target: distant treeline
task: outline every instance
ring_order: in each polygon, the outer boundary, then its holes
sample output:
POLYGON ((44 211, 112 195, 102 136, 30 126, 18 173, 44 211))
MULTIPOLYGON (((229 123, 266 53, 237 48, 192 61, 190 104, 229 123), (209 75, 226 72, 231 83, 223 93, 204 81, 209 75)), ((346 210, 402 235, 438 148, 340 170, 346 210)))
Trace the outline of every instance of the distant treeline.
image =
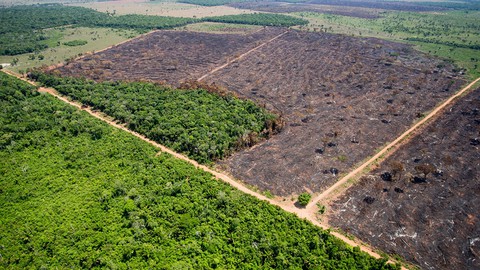
POLYGON ((429 38, 408 37, 406 40, 411 41, 415 41, 420 42, 437 44, 441 45, 445 45, 458 48, 465 48, 469 49, 480 50, 480 44, 464 44, 453 41, 445 41, 437 39, 429 38))
POLYGON ((305 20, 285 15, 275 14, 246 14, 206 18, 200 19, 157 16, 137 15, 127 15, 115 16, 110 14, 98 12, 91 9, 80 7, 65 6, 57 4, 45 4, 41 5, 17 6, 7 8, 0 9, 0 55, 15 55, 39 51, 59 44, 52 42, 52 38, 45 29, 69 25, 91 27, 106 27, 137 30, 141 32, 157 29, 168 29, 202 21, 251 24, 269 26, 290 26, 309 23, 305 20))
POLYGON ((307 20, 286 15, 279 14, 265 13, 257 13, 253 14, 232 15, 212 17, 205 18, 206 21, 215 22, 231 23, 244 24, 256 25, 273 26, 280 26, 287 27, 297 25, 303 25, 308 24, 307 20))

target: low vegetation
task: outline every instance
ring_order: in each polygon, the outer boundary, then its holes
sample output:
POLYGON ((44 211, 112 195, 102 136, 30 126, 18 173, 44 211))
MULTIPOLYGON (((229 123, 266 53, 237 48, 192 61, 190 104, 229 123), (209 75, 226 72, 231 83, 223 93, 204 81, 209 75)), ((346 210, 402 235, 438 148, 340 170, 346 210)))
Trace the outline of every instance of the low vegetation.
POLYGON ((78 46, 82 46, 87 44, 89 42, 85 40, 74 40, 72 41, 64 42, 63 44, 67 46, 73 46, 71 47, 78 46))
POLYGON ((184 18, 153 16, 139 15, 133 15, 113 16, 109 14, 98 12, 91 9, 81 7, 65 6, 57 4, 45 4, 43 5, 17 6, 6 8, 0 8, 0 55, 15 55, 40 51, 50 47, 58 46, 57 42, 59 37, 54 35, 49 35, 50 32, 44 30, 51 28, 69 25, 92 27, 106 27, 126 29, 133 29, 142 32, 154 29, 159 29, 172 28, 185 25, 192 22, 198 21, 191 18, 184 18))
POLYGON ((260 140, 273 134, 278 126, 278 119, 250 101, 242 100, 227 94, 221 96, 201 89, 197 90, 175 90, 149 83, 129 83, 111 82, 97 83, 83 79, 67 78, 62 78, 36 72, 31 74, 33 78, 84 104, 100 110, 126 124, 131 129, 145 135, 151 139, 171 147, 177 151, 185 153, 200 162, 204 163, 223 158, 233 151, 244 147, 251 146, 260 140))
POLYGON ((443 57, 456 62, 459 66, 467 68, 472 77, 480 75, 479 59, 480 41, 480 24, 478 18, 480 11, 463 10, 438 13, 390 12, 383 12, 380 18, 374 19, 367 19, 336 15, 304 12, 294 14, 311 21, 307 28, 313 31, 321 31, 368 37, 376 37, 389 40, 395 40, 414 44, 419 49, 432 55, 443 57))
POLYGON ((250 0, 181 0, 178 2, 184 3, 197 5, 206 6, 219 6, 234 3, 244 2, 248 2, 250 0))
POLYGON ((377 260, 355 248, 349 247, 328 233, 276 207, 244 194, 221 182, 216 181, 212 176, 166 154, 156 155, 157 149, 133 136, 113 128, 94 118, 47 95, 39 94, 31 85, 0 73, 0 184, 0 243, 2 247, 0 268, 92 268, 143 269, 147 268, 184 269, 236 268, 241 269, 319 268, 328 269, 399 269, 398 265, 387 265, 384 259, 377 260))

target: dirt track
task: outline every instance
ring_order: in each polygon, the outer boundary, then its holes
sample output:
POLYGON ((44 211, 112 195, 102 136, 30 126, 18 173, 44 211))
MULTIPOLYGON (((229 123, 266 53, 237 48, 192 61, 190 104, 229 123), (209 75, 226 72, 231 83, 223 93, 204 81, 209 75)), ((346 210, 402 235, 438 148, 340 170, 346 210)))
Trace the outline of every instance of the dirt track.
POLYGON ((328 210, 326 214, 330 225, 337 227, 379 248, 385 252, 397 254, 425 269, 436 270, 465 269, 480 269, 479 255, 480 251, 479 233, 480 229, 480 199, 479 195, 480 187, 480 88, 476 87, 442 110, 439 114, 402 143, 401 147, 390 154, 364 176, 351 188, 336 198, 329 198, 325 204, 328 210), (427 176, 416 168, 430 163, 434 171, 427 176), (396 166, 391 164, 400 164, 404 169, 394 173, 396 166), (391 179, 385 178, 386 173, 393 175, 391 179))
MULTIPOLYGON (((98 119, 114 127, 129 133, 142 140, 158 148, 163 152, 170 154, 177 158, 185 161, 193 165, 197 168, 201 169, 215 176, 216 178, 229 184, 233 187, 245 193, 279 207, 285 211, 295 214, 300 218, 308 220, 313 224, 325 230, 329 228, 317 221, 316 217, 309 214, 309 212, 304 209, 300 209, 290 204, 284 203, 270 199, 259 193, 252 190, 225 174, 211 169, 206 166, 199 164, 195 161, 164 146, 149 139, 142 135, 132 131, 123 126, 118 124, 96 111, 91 110, 89 107, 85 107, 62 96, 54 89, 50 88, 40 87, 37 91, 49 94, 68 104, 86 112, 98 119)), ((358 240, 353 240, 337 232, 329 232, 333 235, 351 246, 358 246, 363 251, 375 258, 381 258, 381 256, 371 248, 358 240)), ((17 74, 3 70, 5 72, 29 83, 35 86, 37 85, 33 82, 29 81, 17 74)), ((389 261, 390 263, 394 263, 394 261, 389 261)))
POLYGON ((197 81, 201 81, 205 79, 205 78, 222 69, 226 67, 234 62, 239 60, 243 58, 249 54, 259 49, 269 43, 281 37, 287 33, 289 32, 287 31, 284 32, 276 36, 271 39, 264 42, 257 46, 242 54, 235 58, 230 60, 226 63, 216 68, 215 68, 206 74, 200 77, 197 81))
POLYGON ((440 112, 442 110, 456 99, 467 91, 475 84, 480 80, 480 78, 478 78, 472 82, 454 95, 452 96, 443 103, 437 107, 421 120, 414 125, 381 150, 375 155, 367 161, 349 173, 326 190, 314 198, 312 200, 306 208, 310 214, 314 214, 316 211, 316 204, 320 201, 326 198, 334 192, 343 193, 347 189, 355 183, 351 183, 350 185, 344 185, 351 179, 356 177, 366 168, 376 162, 379 163, 385 158, 381 158, 388 152, 397 151, 399 143, 411 135, 420 127, 424 125, 428 121, 437 116, 440 112))

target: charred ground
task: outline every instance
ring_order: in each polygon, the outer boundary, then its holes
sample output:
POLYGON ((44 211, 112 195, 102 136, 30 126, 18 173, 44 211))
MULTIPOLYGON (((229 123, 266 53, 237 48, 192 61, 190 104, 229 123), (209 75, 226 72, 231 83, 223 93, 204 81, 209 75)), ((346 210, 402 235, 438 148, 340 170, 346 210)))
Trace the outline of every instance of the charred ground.
POLYGON ((346 173, 356 164, 374 153, 375 149, 392 140, 411 125, 417 118, 457 90, 462 81, 452 77, 452 66, 413 51, 409 46, 373 39, 361 39, 338 35, 292 31, 279 39, 216 73, 208 80, 247 97, 268 108, 280 111, 287 124, 282 133, 262 144, 234 155, 222 164, 235 176, 251 184, 279 195, 287 195, 309 191, 319 192, 338 180, 339 174, 346 173))
POLYGON ((166 83, 177 87, 181 82, 196 79, 216 67, 226 62, 230 58, 245 52, 266 40, 282 32, 281 28, 264 28, 252 34, 214 34, 180 31, 158 31, 151 34, 112 48, 108 50, 91 55, 68 64, 58 69, 63 75, 72 76, 81 76, 98 81, 113 80, 147 80, 166 83))
MULTIPOLYGON (((236 177, 260 188, 278 195, 288 195, 305 191, 320 191, 335 182, 340 174, 348 171, 357 163, 374 153, 376 149, 394 138, 408 127, 417 118, 457 90, 462 80, 455 77, 452 65, 416 52, 408 46, 376 39, 362 39, 332 34, 291 31, 206 78, 206 82, 223 87, 281 114, 287 122, 287 126, 282 133, 250 150, 239 152, 220 164, 236 177)), ((84 58, 59 69, 62 74, 82 76, 97 80, 147 79, 176 85, 202 75, 253 47, 257 44, 281 33, 284 29, 267 28, 252 35, 191 33, 170 31, 159 31, 148 36, 84 58)))
POLYGON ((480 133, 480 89, 476 89, 446 110, 444 114, 428 126, 405 146, 388 158, 373 172, 331 205, 332 211, 329 217, 330 223, 389 253, 396 253, 426 269, 480 269, 480 225, 479 221, 480 163, 479 141, 480 133))

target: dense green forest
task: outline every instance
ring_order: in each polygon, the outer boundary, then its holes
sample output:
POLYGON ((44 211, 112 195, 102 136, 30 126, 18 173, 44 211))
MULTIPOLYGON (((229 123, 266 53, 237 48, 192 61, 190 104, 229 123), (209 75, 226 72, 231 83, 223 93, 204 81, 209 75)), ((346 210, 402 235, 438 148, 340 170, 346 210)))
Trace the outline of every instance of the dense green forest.
POLYGON ((0 55, 14 55, 39 51, 46 48, 57 46, 57 42, 58 38, 49 35, 43 30, 49 28, 69 25, 95 27, 107 27, 127 29, 133 29, 143 32, 154 29, 160 29, 171 28, 198 21, 196 19, 188 18, 165 17, 159 16, 133 15, 113 16, 109 14, 98 12, 91 9, 79 7, 67 6, 56 4, 45 4, 43 5, 17 6, 6 8, 0 8, 0 55))
POLYGON ((0 55, 13 55, 38 51, 56 45, 54 39, 52 42, 53 37, 49 36, 42 30, 49 28, 67 25, 86 24, 97 20, 103 14, 93 10, 79 7, 67 7, 57 4, 53 5, 44 5, 16 6, 8 8, 0 8, 0 55))
POLYGON ((275 26, 290 26, 302 24, 307 24, 305 20, 285 15, 275 14, 251 14, 213 17, 201 19, 157 16, 137 15, 125 15, 117 16, 110 14, 98 12, 91 9, 81 7, 65 6, 57 4, 45 4, 41 5, 15 6, 7 8, 0 8, 0 55, 15 55, 27 53, 37 52, 50 47, 59 46, 58 42, 59 38, 44 30, 49 28, 69 25, 91 27, 106 27, 136 30, 143 33, 150 30, 159 29, 167 29, 202 21, 223 22, 275 26))
POLYGON ((156 16, 140 15, 130 14, 132 15, 110 16, 106 16, 86 26, 121 28, 134 29, 142 31, 157 29, 167 29, 185 25, 191 23, 199 22, 199 19, 174 17, 156 16))
POLYGON ((252 25, 275 26, 281 26, 285 27, 297 25, 304 25, 310 22, 304 19, 281 14, 265 13, 255 13, 253 14, 227 15, 225 16, 208 17, 204 19, 204 21, 217 22, 227 23, 248 24, 252 25))
POLYGON ((97 83, 88 80, 72 78, 63 78, 34 71, 30 76, 49 87, 53 87, 61 93, 103 112, 128 125, 130 129, 145 135, 149 138, 186 154, 197 161, 204 163, 223 158, 232 151, 247 146, 251 146, 263 137, 267 137, 275 132, 278 120, 275 115, 270 114, 250 101, 238 99, 230 95, 221 96, 210 93, 205 90, 176 90, 148 83, 136 82, 132 83, 110 82, 97 83))
POLYGON ((0 165, 0 238, 1 268, 25 269, 107 268, 118 269, 323 269, 398 269, 398 266, 386 265, 385 260, 376 260, 355 248, 348 247, 328 233, 276 207, 235 190, 228 185, 214 179, 211 175, 166 154, 156 155, 158 150, 128 133, 115 129, 83 112, 65 104, 46 94, 39 94, 34 87, 0 72, 0 165))

